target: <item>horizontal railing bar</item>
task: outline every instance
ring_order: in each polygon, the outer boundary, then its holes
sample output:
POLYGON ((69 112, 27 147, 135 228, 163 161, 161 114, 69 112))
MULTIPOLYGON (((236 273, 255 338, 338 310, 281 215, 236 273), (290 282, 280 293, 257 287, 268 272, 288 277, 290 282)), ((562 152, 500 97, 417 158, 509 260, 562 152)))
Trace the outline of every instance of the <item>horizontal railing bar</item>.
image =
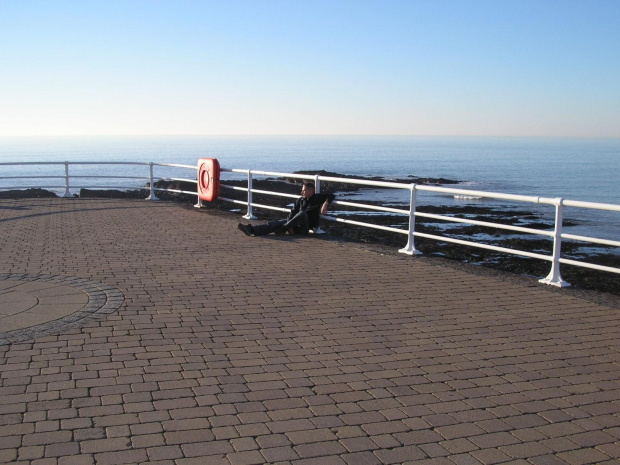
POLYGON ((77 178, 88 179, 130 179, 145 180, 149 180, 149 177, 139 176, 119 176, 99 175, 70 175, 71 179, 77 178))
POLYGON ((552 261, 554 257, 534 253, 501 247, 485 244, 481 244, 463 240, 440 236, 417 232, 414 232, 414 236, 426 238, 443 242, 449 242, 469 246, 491 250, 498 251, 515 255, 519 255, 548 261, 552 261))
POLYGON ((620 274, 620 269, 611 267, 584 262, 569 259, 559 258, 560 263, 565 264, 573 265, 601 271, 610 272, 620 274))
POLYGON ((80 165, 128 165, 149 166, 151 162, 117 162, 113 161, 107 162, 100 162, 78 161, 69 161, 68 164, 71 165, 79 164, 80 165))
POLYGON ((589 202, 581 201, 567 200, 563 200, 562 204, 565 206, 583 208, 588 208, 601 210, 614 211, 620 212, 620 205, 604 203, 589 202))
MULTIPOLYGON (((70 185, 70 189, 74 190, 75 189, 102 189, 117 190, 121 189, 134 190, 149 190, 149 187, 124 186, 108 185, 70 185)), ((60 187, 65 188, 65 185, 60 187)))
POLYGON ((407 210, 398 209, 387 207, 381 207, 373 205, 363 204, 344 201, 339 201, 335 200, 331 203, 334 205, 340 205, 353 207, 357 207, 366 209, 371 210, 394 213, 406 215, 409 215, 410 212, 407 210))
POLYGON ((285 173, 275 172, 255 170, 250 170, 252 175, 265 176, 274 176, 291 178, 306 179, 314 180, 316 176, 312 175, 301 174, 285 173))
POLYGON ((298 199, 300 195, 295 195, 291 194, 268 191, 253 189, 252 188, 252 192, 255 193, 271 195, 275 196, 298 199))
POLYGON ((396 228, 368 223, 352 220, 329 216, 323 216, 326 220, 343 223, 361 226, 366 227, 398 233, 404 234, 408 234, 408 231, 396 228))
POLYGON ((591 242, 604 245, 615 246, 620 247, 620 241, 616 241, 604 239, 594 238, 586 236, 582 236, 563 233, 561 236, 564 239, 574 240, 586 242, 591 242))
POLYGON ((32 178, 40 179, 65 179, 64 175, 58 175, 54 176, 18 176, 4 177, 0 177, 0 179, 34 179, 32 178))
POLYGON ((292 178, 309 179, 314 180, 316 176, 310 175, 298 174, 263 171, 258 170, 244 169, 229 169, 221 168, 220 171, 223 172, 241 173, 246 174, 252 173, 252 175, 265 176, 275 176, 292 178))
POLYGON ((254 207, 272 210, 285 212, 289 212, 291 210, 290 209, 278 207, 271 206, 262 204, 252 203, 251 205, 254 207))
POLYGON ((353 184, 361 184, 373 186, 393 188, 404 189, 410 190, 413 183, 411 184, 399 183, 383 181, 378 181, 358 179, 344 178, 321 176, 317 177, 320 181, 333 182, 339 182, 353 184))
POLYGON ((191 169, 198 170, 198 166, 192 165, 177 164, 161 163, 153 163, 154 166, 159 166, 174 167, 191 169))
POLYGON ((4 162, 0 163, 0 166, 7 165, 64 165, 66 164, 73 165, 77 164, 82 165, 132 165, 149 166, 151 162, 131 162, 109 161, 110 162, 102 161, 97 162, 87 161, 68 161, 66 162, 4 162))
POLYGON ((235 186, 220 184, 220 187, 223 188, 231 190, 237 190, 247 192, 248 190, 248 188, 246 188, 235 186))
POLYGON ((64 162, 0 162, 0 166, 9 166, 28 165, 63 165, 66 163, 64 162))
POLYGON ((492 192, 468 190, 464 189, 446 188, 434 186, 416 185, 416 190, 419 190, 433 192, 457 194, 497 199, 519 201, 523 202, 548 204, 555 205, 558 199, 534 196, 530 196, 511 194, 507 194, 492 192))
POLYGON ((195 183, 199 182, 195 179, 176 178, 158 178, 158 180, 169 181, 179 181, 184 182, 195 183))
POLYGON ((65 185, 59 185, 57 186, 54 185, 50 186, 14 186, 0 187, 1 190, 15 190, 34 189, 65 189, 65 185))
POLYGON ((153 190, 158 191, 162 191, 178 193, 194 195, 198 196, 198 193, 194 191, 186 191, 173 189, 159 188, 153 188, 153 190))
POLYGON ((246 201, 235 200, 233 199, 223 197, 219 197, 219 200, 227 201, 233 203, 244 205, 248 206, 248 202, 246 201))
POLYGON ((551 237, 555 236, 553 231, 538 230, 531 228, 522 227, 509 225, 505 225, 500 223, 494 223, 475 220, 466 219, 442 215, 433 214, 420 212, 416 212, 415 215, 421 217, 442 220, 451 222, 483 226, 492 228, 508 230, 551 237))
MULTIPOLYGON (((278 192, 272 191, 267 191, 255 189, 252 189, 252 193, 254 193, 270 195, 289 198, 293 198, 295 199, 299 197, 299 195, 296 195, 278 192)), ((249 188, 246 188, 235 186, 220 184, 220 186, 231 190, 237 190, 247 192, 249 188)))

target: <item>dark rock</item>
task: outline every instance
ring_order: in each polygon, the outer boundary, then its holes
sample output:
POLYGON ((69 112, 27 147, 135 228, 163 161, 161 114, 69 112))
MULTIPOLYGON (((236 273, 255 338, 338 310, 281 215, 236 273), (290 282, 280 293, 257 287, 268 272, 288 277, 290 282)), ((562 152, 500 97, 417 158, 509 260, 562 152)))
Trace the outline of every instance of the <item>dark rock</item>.
POLYGON ((92 190, 84 188, 80 189, 79 198, 122 198, 126 199, 135 198, 141 198, 143 199, 147 197, 149 193, 149 191, 145 189, 141 189, 125 191, 113 190, 92 190))
POLYGON ((36 188, 30 188, 32 189, 18 190, 0 191, 0 199, 11 199, 34 198, 52 198, 59 197, 55 193, 44 189, 36 188))

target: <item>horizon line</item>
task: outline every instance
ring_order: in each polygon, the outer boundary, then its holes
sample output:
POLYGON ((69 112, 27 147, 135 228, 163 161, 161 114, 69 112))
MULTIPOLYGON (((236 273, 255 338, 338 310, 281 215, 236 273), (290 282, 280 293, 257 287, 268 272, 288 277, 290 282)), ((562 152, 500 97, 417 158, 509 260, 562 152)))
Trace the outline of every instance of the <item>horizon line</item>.
POLYGON ((620 136, 586 136, 582 135, 570 136, 550 135, 546 136, 540 135, 491 135, 469 134, 357 134, 353 133, 349 134, 275 134, 254 134, 250 133, 244 134, 237 133, 215 134, 198 134, 194 133, 172 134, 150 134, 146 133, 144 134, 40 134, 16 135, 4 135, 0 134, 0 139, 19 138, 93 138, 101 137, 103 138, 114 137, 118 138, 125 137, 129 138, 136 137, 335 137, 421 137, 444 138, 491 138, 540 139, 620 139, 620 136))

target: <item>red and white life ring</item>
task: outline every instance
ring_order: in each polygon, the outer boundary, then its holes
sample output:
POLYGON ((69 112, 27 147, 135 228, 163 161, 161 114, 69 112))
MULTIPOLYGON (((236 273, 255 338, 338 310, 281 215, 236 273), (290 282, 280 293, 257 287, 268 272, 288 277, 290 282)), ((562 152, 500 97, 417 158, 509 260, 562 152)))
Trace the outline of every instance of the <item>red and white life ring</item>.
POLYGON ((201 200, 210 201, 216 200, 218 198, 220 189, 220 165, 217 159, 213 158, 201 158, 198 162, 198 178, 197 183, 198 195, 201 200))

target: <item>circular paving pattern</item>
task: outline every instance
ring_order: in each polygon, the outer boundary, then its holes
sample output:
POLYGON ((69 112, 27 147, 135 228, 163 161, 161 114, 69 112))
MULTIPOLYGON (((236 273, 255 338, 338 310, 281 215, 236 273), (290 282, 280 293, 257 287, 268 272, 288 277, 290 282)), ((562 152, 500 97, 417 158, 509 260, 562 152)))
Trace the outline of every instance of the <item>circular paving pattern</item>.
POLYGON ((10 274, 0 274, 0 345, 30 340, 38 337, 55 333, 62 329, 79 326, 96 316, 109 314, 119 309, 125 300, 122 292, 113 287, 79 278, 42 275, 10 274))

